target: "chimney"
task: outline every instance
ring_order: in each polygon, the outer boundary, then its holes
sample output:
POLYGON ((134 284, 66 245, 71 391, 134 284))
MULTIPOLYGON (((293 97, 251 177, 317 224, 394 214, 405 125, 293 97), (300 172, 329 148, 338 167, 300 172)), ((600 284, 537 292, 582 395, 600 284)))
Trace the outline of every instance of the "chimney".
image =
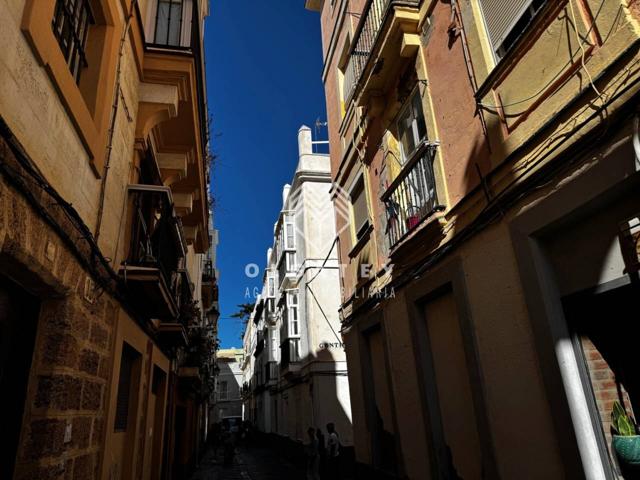
POLYGON ((299 158, 306 154, 313 154, 312 145, 312 140, 311 129, 303 124, 298 131, 298 140, 299 158))

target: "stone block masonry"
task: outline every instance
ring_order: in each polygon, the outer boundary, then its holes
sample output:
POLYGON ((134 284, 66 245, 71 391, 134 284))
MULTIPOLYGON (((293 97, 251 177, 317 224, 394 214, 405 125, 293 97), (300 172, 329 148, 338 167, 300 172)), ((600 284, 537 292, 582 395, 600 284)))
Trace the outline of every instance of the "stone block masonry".
MULTIPOLYGON (((85 286, 88 273, 65 243, 32 205, 4 176, 0 176, 0 266, 3 274, 24 285, 41 301, 17 457, 14 479, 89 479, 98 477, 101 450, 104 444, 105 405, 112 362, 111 346, 119 304, 106 291, 86 298, 85 286)), ((5 162, 11 153, 4 144, 0 146, 0 161, 5 162)))

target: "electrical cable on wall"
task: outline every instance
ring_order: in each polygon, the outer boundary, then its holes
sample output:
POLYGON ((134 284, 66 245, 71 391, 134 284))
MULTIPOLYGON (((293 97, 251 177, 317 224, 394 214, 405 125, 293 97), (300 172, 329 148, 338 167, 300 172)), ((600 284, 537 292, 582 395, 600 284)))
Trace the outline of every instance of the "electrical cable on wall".
POLYGON ((307 282, 306 287, 309 291, 314 299, 315 302, 320 310, 321 313, 339 343, 342 343, 342 339, 340 338, 331 324, 315 294, 308 283, 307 282))
MULTIPOLYGON (((423 264, 419 266, 411 272, 403 279, 397 282, 401 285, 412 279, 418 278, 423 274, 459 243, 463 242, 472 235, 480 231, 493 222, 495 219, 491 210, 500 203, 502 207, 508 207, 514 204, 529 193, 525 185, 519 189, 524 191, 517 192, 518 184, 511 188, 507 187, 494 197, 494 201, 489 205, 473 220, 454 237, 428 257, 423 264), (507 195, 513 191, 516 191, 516 195, 512 198, 505 201, 507 195)), ((573 129, 572 133, 576 132, 600 113, 598 109, 580 124, 573 129)), ((572 155, 573 160, 562 164, 561 168, 567 169, 574 165, 578 160, 585 160, 577 155, 572 155)), ((537 162, 536 165, 554 152, 560 146, 556 146, 537 162)), ((636 79, 622 92, 618 93, 618 96, 625 92, 640 81, 640 79, 636 79)), ((582 148, 586 150, 594 147, 590 144, 582 148)), ((573 135, 565 136, 565 138, 570 137, 573 135)), ((598 141, 597 137, 594 141, 598 141)))
MULTIPOLYGON (((546 84, 533 94, 526 98, 519 100, 499 105, 485 103, 478 101, 477 106, 490 110, 497 109, 506 107, 515 106, 531 101, 543 94, 554 82, 564 74, 566 70, 573 62, 573 58, 570 58, 546 84)), ((601 13, 606 0, 602 0, 590 27, 585 33, 585 37, 591 34, 601 13)), ((611 30, 607 37, 603 42, 603 44, 607 41, 611 33, 611 30)), ((574 21, 574 25, 577 31, 577 26, 575 26, 575 19, 574 21)))
POLYGON ((334 248, 338 240, 337 234, 325 258, 318 271, 307 283, 307 285, 311 284, 319 275, 325 267, 334 248))
MULTIPOLYGON (((126 39, 134 17, 135 8, 138 0, 132 0, 130 6, 126 23, 120 39, 117 64, 116 69, 116 80, 113 98, 112 110, 108 134, 108 140, 106 148, 106 155, 103 170, 100 188, 100 193, 94 238, 97 245, 100 235, 103 216, 108 174, 110 167, 111 155, 113 147, 113 142, 120 97, 124 98, 121 88, 122 61, 126 39)), ((128 120, 132 121, 127 108, 125 102, 125 108, 128 120)))
POLYGON ((574 25, 574 30, 576 37, 578 43, 581 50, 581 62, 582 68, 585 72, 590 82, 592 88, 599 98, 602 98, 602 95, 595 85, 591 74, 587 68, 585 64, 586 50, 584 47, 582 39, 578 31, 578 26, 574 8, 573 4, 573 0, 569 0, 570 11, 574 25))

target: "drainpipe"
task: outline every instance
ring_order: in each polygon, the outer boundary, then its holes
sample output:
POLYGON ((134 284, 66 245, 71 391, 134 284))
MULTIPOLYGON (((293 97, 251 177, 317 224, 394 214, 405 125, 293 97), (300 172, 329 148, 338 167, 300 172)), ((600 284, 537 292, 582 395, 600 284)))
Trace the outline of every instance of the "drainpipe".
POLYGON ((640 167, 640 114, 637 114, 634 118, 633 146, 635 154, 636 162, 637 166, 640 167))

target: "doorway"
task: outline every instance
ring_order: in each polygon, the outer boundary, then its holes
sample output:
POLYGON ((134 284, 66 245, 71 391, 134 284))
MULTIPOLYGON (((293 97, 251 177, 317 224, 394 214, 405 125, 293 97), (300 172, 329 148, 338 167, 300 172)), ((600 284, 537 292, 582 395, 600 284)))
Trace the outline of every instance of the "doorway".
POLYGON ((0 478, 12 479, 22 424, 29 376, 34 349, 40 303, 38 299, 10 280, 0 276, 0 392, 4 392, 0 397, 0 429, 3 433, 5 447, 0 450, 0 478))
MULTIPOLYGON (((617 463, 611 445, 612 438, 611 415, 614 402, 618 401, 629 415, 637 421, 640 413, 640 378, 637 367, 638 335, 639 328, 637 324, 637 300, 640 296, 640 286, 636 282, 616 287, 572 295, 563 299, 563 308, 570 329, 581 370, 582 379, 588 393, 593 422, 600 437, 599 442, 603 457, 608 457, 613 465, 617 463)), ((625 479, 638 478, 638 474, 620 472, 625 479)))

